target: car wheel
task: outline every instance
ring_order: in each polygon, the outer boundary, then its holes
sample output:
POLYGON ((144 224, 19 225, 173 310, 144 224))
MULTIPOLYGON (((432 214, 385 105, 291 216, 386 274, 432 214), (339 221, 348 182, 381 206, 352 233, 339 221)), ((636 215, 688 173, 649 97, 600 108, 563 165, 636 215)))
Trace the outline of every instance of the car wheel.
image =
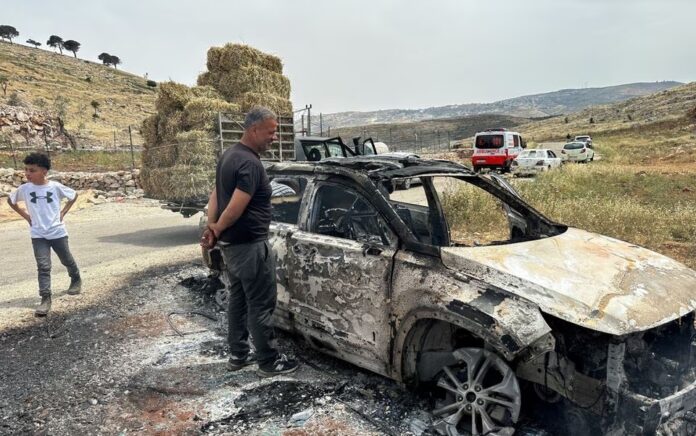
POLYGON ((433 412, 435 419, 433 426, 440 433, 452 436, 463 435, 513 435, 514 427, 519 418, 521 406, 521 392, 518 380, 514 372, 505 361, 490 351, 480 348, 460 348, 451 353, 456 363, 443 366, 436 385, 441 398, 436 402, 433 412))
POLYGON ((546 171, 550 171, 551 170, 551 166, 549 164, 546 168, 546 171))

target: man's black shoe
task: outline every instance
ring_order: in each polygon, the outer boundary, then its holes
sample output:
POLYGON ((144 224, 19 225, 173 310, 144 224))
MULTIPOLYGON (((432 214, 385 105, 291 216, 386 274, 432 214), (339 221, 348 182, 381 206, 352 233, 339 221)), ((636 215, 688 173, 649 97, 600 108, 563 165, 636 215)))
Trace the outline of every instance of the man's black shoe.
POLYGON ((228 370, 232 371, 236 371, 252 364, 256 362, 255 356, 250 353, 245 356, 246 357, 241 358, 237 358, 233 356, 230 357, 228 363, 228 370))
POLYGON ((295 360, 289 359, 285 355, 281 354, 275 361, 270 364, 258 367, 257 374, 261 377, 272 377, 277 375, 291 373, 298 369, 298 364, 295 360))

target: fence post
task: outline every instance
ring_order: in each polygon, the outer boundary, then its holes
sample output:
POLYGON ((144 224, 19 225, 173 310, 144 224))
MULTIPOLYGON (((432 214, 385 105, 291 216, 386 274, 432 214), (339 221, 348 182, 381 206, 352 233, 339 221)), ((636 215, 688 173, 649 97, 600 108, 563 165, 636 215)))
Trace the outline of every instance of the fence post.
POLYGON ((16 156, 14 148, 12 143, 10 140, 9 144, 12 154, 13 161, 14 163, 14 167, 15 169, 19 169, 17 166, 16 156))
POLYGON ((135 168, 134 156, 133 143, 132 136, 131 127, 129 124, 128 128, 130 144, 130 148, 132 163, 132 170, 136 169, 135 168))

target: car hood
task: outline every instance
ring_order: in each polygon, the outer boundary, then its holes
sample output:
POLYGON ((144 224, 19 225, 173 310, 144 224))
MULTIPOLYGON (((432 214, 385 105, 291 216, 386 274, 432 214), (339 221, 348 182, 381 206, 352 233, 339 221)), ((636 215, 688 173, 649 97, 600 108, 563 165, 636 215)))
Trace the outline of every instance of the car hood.
POLYGON ((446 266, 497 286, 538 305, 543 312, 585 327, 610 334, 619 335, 646 330, 682 316, 696 309, 696 272, 675 260, 638 246, 612 238, 569 227, 566 232, 556 236, 532 241, 503 245, 479 247, 442 247, 442 260, 446 266))

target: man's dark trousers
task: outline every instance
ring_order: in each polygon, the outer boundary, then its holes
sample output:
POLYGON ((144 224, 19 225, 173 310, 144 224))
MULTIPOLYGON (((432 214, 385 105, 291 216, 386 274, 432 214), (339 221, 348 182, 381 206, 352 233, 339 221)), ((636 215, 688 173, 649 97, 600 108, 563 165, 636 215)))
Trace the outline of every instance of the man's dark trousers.
POLYGON ((228 338, 230 353, 233 358, 241 358, 249 354, 249 332, 255 348, 257 362, 261 366, 271 363, 278 357, 278 351, 271 345, 274 335, 271 318, 276 305, 277 293, 275 274, 275 261, 273 252, 269 242, 266 240, 252 243, 223 245, 221 250, 231 283, 228 310, 228 338))

